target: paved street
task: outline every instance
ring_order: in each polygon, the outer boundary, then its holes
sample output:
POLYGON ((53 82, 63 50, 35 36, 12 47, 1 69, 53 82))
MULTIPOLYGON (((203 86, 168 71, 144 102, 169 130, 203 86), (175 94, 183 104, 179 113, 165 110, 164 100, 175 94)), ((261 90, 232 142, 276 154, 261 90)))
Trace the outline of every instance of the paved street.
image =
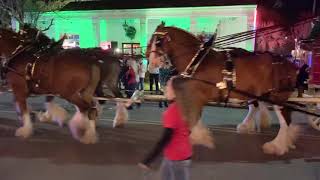
MULTIPOLYGON (((112 129, 111 124, 114 114, 113 102, 106 105, 101 120, 98 124, 99 143, 94 145, 83 145, 73 140, 67 128, 60 128, 55 125, 36 123, 34 136, 28 140, 21 140, 14 137, 14 131, 19 126, 11 99, 11 94, 1 94, 0 103, 0 180, 18 180, 22 179, 43 180, 85 180, 89 179, 96 180, 138 180, 147 179, 157 180, 159 176, 157 169, 159 162, 155 163, 155 171, 146 176, 136 165, 150 149, 161 133, 160 119, 163 109, 159 109, 156 103, 146 103, 139 109, 131 110, 129 123, 124 129, 112 129)), ((261 145, 275 136, 278 128, 276 124, 259 134, 239 135, 234 131, 236 124, 240 122, 246 114, 247 110, 226 108, 207 107, 204 112, 204 120, 209 126, 215 138, 217 147, 215 150, 209 150, 202 147, 195 147, 194 162, 192 168, 192 179, 211 180, 267 180, 271 179, 310 180, 320 180, 320 150, 320 137, 319 133, 307 126, 303 125, 303 131, 297 143, 297 149, 282 157, 278 157, 262 154, 261 145)), ((34 110, 41 110, 43 98, 30 98, 30 104, 34 110)), ((307 119, 304 115, 294 113, 294 122, 302 123, 307 119)), ((61 100, 57 100, 72 112, 73 107, 61 100)))

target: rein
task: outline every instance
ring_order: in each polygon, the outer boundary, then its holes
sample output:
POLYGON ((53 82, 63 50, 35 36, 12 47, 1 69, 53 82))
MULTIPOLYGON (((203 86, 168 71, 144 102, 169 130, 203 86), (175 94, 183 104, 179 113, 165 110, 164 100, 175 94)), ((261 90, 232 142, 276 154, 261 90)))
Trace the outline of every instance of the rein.
POLYGON ((5 60, 7 62, 3 63, 2 62, 2 67, 6 70, 8 70, 22 77, 26 76, 24 75, 26 74, 23 74, 17 71, 13 68, 12 68, 9 66, 10 62, 14 60, 17 56, 21 54, 27 50, 32 48, 32 44, 28 45, 22 48, 23 49, 17 49, 22 46, 18 46, 17 48, 10 57, 5 60))
MULTIPOLYGON (((263 101, 268 103, 277 105, 286 107, 287 108, 291 110, 301 112, 310 115, 318 117, 320 117, 320 114, 315 113, 304 110, 300 108, 294 107, 293 106, 288 104, 288 103, 283 104, 275 102, 269 99, 268 99, 266 95, 258 96, 254 95, 244 91, 237 89, 233 87, 233 88, 230 89, 231 92, 237 93, 241 95, 243 95, 250 98, 260 100, 258 101, 263 101)), ((187 78, 193 80, 199 81, 209 85, 213 86, 217 88, 217 83, 201 79, 200 79, 193 77, 188 77, 180 75, 179 76, 183 78, 187 78)))

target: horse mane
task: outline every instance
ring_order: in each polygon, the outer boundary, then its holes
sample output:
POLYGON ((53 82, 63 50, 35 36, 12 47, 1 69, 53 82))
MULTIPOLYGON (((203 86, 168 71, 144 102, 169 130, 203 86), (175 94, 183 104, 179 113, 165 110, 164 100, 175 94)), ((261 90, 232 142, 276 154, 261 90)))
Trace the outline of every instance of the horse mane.
POLYGON ((99 57, 103 56, 107 56, 111 57, 109 56, 118 57, 112 53, 114 52, 112 51, 104 50, 98 47, 94 47, 96 48, 79 48, 65 49, 61 50, 60 53, 64 53, 67 52, 73 54, 73 53, 76 54, 83 55, 87 56, 87 55, 91 56, 95 56, 99 57))
POLYGON ((5 38, 8 34, 11 35, 10 37, 15 35, 16 36, 20 35, 19 34, 11 29, 5 28, 0 28, 0 35, 3 35, 5 38))
POLYGON ((200 45, 201 44, 201 40, 198 37, 191 33, 183 29, 177 27, 171 26, 165 26, 167 27, 163 27, 163 28, 166 32, 179 33, 186 37, 187 39, 188 37, 191 41, 188 42, 193 43, 194 43, 198 45, 198 44, 200 45))
MULTIPOLYGON (((284 58, 281 56, 268 51, 264 52, 255 51, 253 52, 246 50, 242 48, 234 47, 226 47, 224 48, 218 48, 218 50, 223 50, 223 51, 227 50, 231 50, 231 54, 236 57, 244 57, 253 55, 264 54, 268 54, 272 56, 272 57, 279 58, 284 58)), ((173 26, 167 26, 162 28, 166 29, 164 30, 169 30, 178 31, 183 33, 187 36, 191 37, 198 42, 201 43, 201 40, 195 35, 183 29, 173 26)), ((212 49, 215 51, 216 51, 216 49, 212 49)))
POLYGON ((273 60, 273 62, 283 62, 288 60, 284 57, 278 54, 273 53, 269 51, 263 51, 265 52, 257 51, 249 51, 242 48, 234 47, 229 47, 225 48, 220 48, 225 51, 228 50, 232 50, 230 51, 229 51, 233 58, 234 57, 239 57, 241 58, 250 56, 259 55, 266 55, 266 54, 271 56, 273 60))
POLYGON ((191 37, 192 37, 196 40, 200 42, 201 42, 201 41, 197 36, 192 33, 189 32, 183 29, 173 26, 168 26, 164 28, 169 28, 175 30, 176 31, 180 31, 190 36, 191 37))

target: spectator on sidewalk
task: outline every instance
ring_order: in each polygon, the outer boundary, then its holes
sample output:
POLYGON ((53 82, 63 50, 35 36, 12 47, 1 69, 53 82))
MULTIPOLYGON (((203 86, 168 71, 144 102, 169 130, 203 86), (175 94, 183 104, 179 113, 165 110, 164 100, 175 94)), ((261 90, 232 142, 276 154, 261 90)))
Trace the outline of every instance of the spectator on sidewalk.
MULTIPOLYGON (((127 98, 131 98, 131 97, 133 94, 135 90, 137 85, 136 84, 136 75, 134 70, 134 66, 133 63, 129 62, 131 63, 127 63, 129 64, 129 68, 125 75, 125 77, 127 84, 126 92, 127 98)), ((128 107, 128 109, 133 109, 131 104, 131 106, 128 107)))
POLYGON ((160 91, 159 90, 159 69, 158 65, 151 63, 150 62, 148 67, 149 75, 150 91, 153 91, 153 86, 155 83, 156 92, 160 91))
POLYGON ((145 75, 147 71, 147 65, 148 61, 144 58, 140 58, 139 60, 139 64, 138 68, 139 67, 138 71, 139 75, 139 82, 138 89, 141 91, 145 90, 144 89, 144 83, 145 75))
MULTIPOLYGON (((162 92, 165 90, 165 85, 166 87, 167 82, 170 78, 171 76, 170 72, 171 72, 170 66, 168 62, 164 62, 166 63, 162 63, 159 69, 159 74, 160 88, 162 92)), ((159 107, 162 108, 163 106, 168 107, 168 105, 167 101, 159 101, 159 107)))

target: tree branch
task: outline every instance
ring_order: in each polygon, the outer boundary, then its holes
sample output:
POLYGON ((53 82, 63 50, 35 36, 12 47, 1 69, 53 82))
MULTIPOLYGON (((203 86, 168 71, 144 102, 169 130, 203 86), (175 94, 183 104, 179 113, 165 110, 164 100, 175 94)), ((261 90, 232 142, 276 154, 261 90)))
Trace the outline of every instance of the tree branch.
POLYGON ((44 31, 42 32, 49 30, 52 25, 53 25, 53 20, 55 19, 51 19, 51 21, 48 27, 40 31, 44 31))
POLYGON ((2 11, 3 9, 3 11, 8 13, 9 15, 10 16, 15 18, 20 24, 24 24, 23 21, 19 15, 18 13, 17 15, 17 11, 14 10, 13 7, 10 7, 7 5, 1 0, 0 3, 0 7, 2 11))

